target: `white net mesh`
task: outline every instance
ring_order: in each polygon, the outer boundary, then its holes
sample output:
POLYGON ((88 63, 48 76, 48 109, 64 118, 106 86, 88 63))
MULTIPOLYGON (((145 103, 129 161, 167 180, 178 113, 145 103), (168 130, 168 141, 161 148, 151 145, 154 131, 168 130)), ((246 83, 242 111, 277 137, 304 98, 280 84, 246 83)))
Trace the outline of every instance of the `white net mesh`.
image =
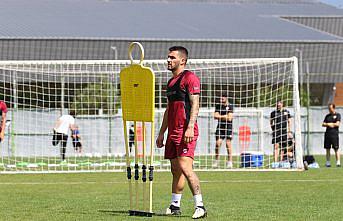
MULTIPOLYGON (((9 61, 0 63, 0 98, 5 101, 9 109, 7 115, 8 125, 5 131, 5 139, 1 144, 0 170, 17 172, 34 171, 44 172, 49 171, 108 171, 125 169, 125 153, 120 104, 120 95, 119 74, 121 69, 129 64, 127 61, 9 61), (52 145, 52 130, 58 117, 70 111, 76 112, 76 123, 79 127, 83 149, 81 153, 74 150, 69 133, 66 156, 67 162, 61 163, 60 147, 52 145)), ((302 148, 301 150, 299 101, 297 79, 297 62, 295 58, 282 59, 189 60, 187 68, 197 74, 201 81, 201 106, 198 120, 200 131, 200 136, 197 146, 194 167, 201 170, 214 169, 212 165, 214 157, 216 122, 213 117, 214 109, 220 97, 226 94, 234 107, 233 130, 232 142, 234 159, 233 168, 270 168, 273 160, 272 132, 269 125, 270 112, 275 109, 277 100, 282 100, 292 116, 292 130, 295 134, 297 167, 301 166, 302 148), (251 154, 252 163, 243 164, 243 154, 251 154), (242 132, 244 128, 250 128, 249 140, 247 134, 242 132), (255 158, 260 161, 255 166, 255 158)), ((163 112, 167 102, 165 94, 166 84, 171 75, 167 70, 165 60, 144 61, 144 65, 152 68, 156 76, 156 131, 160 127, 163 112)), ((169 169, 169 162, 163 159, 163 149, 156 149, 155 166, 159 169, 169 169)), ((216 169, 225 169, 226 153, 224 143, 220 150, 220 166, 216 169)))

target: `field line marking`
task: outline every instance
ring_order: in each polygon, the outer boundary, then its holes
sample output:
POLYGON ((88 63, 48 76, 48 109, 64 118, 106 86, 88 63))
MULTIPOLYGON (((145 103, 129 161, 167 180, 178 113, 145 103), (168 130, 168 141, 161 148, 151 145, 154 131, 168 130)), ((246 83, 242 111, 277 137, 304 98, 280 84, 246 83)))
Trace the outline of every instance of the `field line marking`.
MULTIPOLYGON (((272 179, 268 179, 250 180, 243 179, 239 180, 202 180, 199 182, 204 183, 281 183, 287 183, 298 182, 303 183, 310 182, 314 183, 321 182, 343 182, 343 179, 284 179, 278 180, 272 179)), ((128 182, 126 181, 109 181, 101 182, 91 181, 87 181, 85 182, 0 182, 0 185, 72 185, 93 184, 125 184, 128 182)), ((158 184, 169 184, 172 182, 170 181, 156 181, 153 183, 158 184)))

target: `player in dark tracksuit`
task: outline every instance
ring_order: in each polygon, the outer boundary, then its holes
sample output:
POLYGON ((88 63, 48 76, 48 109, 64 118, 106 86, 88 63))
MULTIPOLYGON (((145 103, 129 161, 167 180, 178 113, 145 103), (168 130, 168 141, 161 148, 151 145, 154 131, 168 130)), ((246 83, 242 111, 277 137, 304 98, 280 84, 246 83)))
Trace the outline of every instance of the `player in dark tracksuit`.
POLYGON ((215 135, 216 135, 215 160, 212 166, 217 168, 219 161, 219 149, 221 145, 223 140, 226 139, 226 146, 228 155, 227 168, 231 168, 233 167, 232 162, 232 146, 231 142, 232 138, 232 129, 233 109, 233 105, 229 104, 227 96, 222 96, 220 102, 221 100, 221 103, 215 107, 214 118, 219 121, 218 122, 218 123, 215 135))
POLYGON ((272 131, 272 143, 274 146, 274 162, 279 162, 279 154, 281 162, 283 159, 283 154, 280 154, 280 150, 283 148, 287 148, 288 134, 292 131, 290 130, 291 126, 290 127, 291 123, 290 121, 291 117, 290 112, 286 109, 283 108, 283 102, 278 100, 277 105, 277 109, 272 112, 271 111, 270 120, 270 124, 272 131))
POLYGON ((341 166, 340 162, 339 143, 339 127, 341 119, 341 115, 335 111, 335 104, 331 103, 328 107, 330 113, 326 115, 324 120, 322 124, 323 127, 326 127, 326 131, 324 137, 324 147, 326 150, 326 158, 327 162, 326 163, 326 167, 330 167, 331 166, 330 159, 330 148, 334 149, 336 158, 336 166, 339 167, 341 166))

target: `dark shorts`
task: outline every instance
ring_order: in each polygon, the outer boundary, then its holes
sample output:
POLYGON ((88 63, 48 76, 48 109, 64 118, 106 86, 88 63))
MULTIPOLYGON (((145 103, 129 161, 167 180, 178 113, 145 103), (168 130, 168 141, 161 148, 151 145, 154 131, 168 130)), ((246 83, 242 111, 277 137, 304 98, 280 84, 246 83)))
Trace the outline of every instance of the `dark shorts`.
POLYGON ((339 135, 337 134, 329 134, 325 133, 324 140, 324 148, 327 149, 334 148, 332 149, 338 150, 339 148, 339 135))
POLYGON ((82 143, 79 141, 73 140, 72 143, 74 148, 81 147, 82 147, 82 143))
POLYGON ((232 127, 217 127, 215 135, 216 135, 216 140, 223 139, 233 140, 232 139, 233 136, 232 127))
POLYGON ((287 131, 275 131, 274 133, 273 131, 272 144, 279 144, 283 147, 286 147, 287 145, 288 139, 288 135, 287 131))
POLYGON ((167 139, 167 141, 165 147, 165 153, 164 158, 167 159, 173 159, 179 157, 191 157, 193 160, 194 158, 194 154, 197 140, 195 139, 191 142, 187 144, 183 142, 182 142, 179 144, 176 143, 170 139, 167 139))
POLYGON ((58 133, 54 131, 52 142, 53 146, 55 146, 59 144, 61 142, 62 147, 66 147, 67 145, 68 135, 62 133, 58 133))

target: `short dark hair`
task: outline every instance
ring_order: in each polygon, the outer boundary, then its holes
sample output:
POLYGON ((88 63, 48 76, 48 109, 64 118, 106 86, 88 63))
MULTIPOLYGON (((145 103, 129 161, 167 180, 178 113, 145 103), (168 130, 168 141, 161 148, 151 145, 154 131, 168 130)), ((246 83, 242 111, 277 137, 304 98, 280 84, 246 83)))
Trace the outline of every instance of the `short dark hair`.
POLYGON ((221 95, 221 97, 228 98, 228 96, 224 91, 221 95))
POLYGON ((173 51, 177 51, 183 55, 185 58, 187 62, 188 56, 188 51, 185 47, 181 46, 173 46, 169 48, 169 52, 173 51))
POLYGON ((76 111, 74 110, 69 110, 69 115, 70 115, 74 117, 76 116, 76 111))
POLYGON ((335 110, 336 107, 334 103, 330 103, 329 102, 328 107, 332 106, 335 110))

